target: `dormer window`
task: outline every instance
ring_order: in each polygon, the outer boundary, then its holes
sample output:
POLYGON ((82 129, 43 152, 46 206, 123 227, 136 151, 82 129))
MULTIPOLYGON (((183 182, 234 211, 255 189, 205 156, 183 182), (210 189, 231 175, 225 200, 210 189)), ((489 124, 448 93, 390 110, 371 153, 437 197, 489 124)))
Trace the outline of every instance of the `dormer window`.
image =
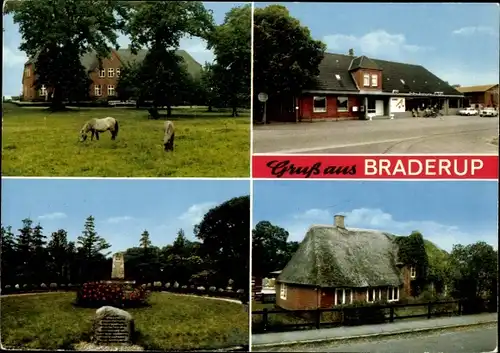
POLYGON ((372 74, 371 77, 371 86, 374 87, 378 87, 378 75, 376 74, 372 74))
POLYGON ((364 74, 363 80, 364 78, 363 85, 365 87, 369 87, 370 85, 370 75, 368 74, 364 74))
POLYGON ((404 85, 405 85, 405 81, 402 79, 400 79, 401 83, 404 85))
POLYGON ((415 266, 411 266, 410 269, 410 276, 412 279, 416 278, 416 268, 415 266))
POLYGON ((341 79, 340 75, 336 74, 335 75, 336 79, 340 81, 341 79))

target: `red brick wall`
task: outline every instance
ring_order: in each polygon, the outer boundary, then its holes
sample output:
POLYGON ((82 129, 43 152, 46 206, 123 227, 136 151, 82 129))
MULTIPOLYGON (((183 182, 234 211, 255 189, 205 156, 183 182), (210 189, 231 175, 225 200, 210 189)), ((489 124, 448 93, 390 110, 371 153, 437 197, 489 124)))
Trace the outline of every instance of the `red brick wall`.
POLYGON ((353 74, 356 82, 360 90, 381 90, 382 88, 382 80, 383 76, 381 70, 359 69, 353 72, 353 74), (364 74, 369 74, 370 76, 370 87, 365 87, 364 84, 364 74), (372 87, 371 84, 371 75, 373 75, 376 74, 377 76, 377 87, 372 87))
POLYGON ((359 119, 360 115, 360 99, 358 96, 336 95, 321 95, 319 94, 315 96, 322 96, 326 97, 326 101, 327 107, 326 112, 314 112, 313 107, 313 95, 305 95, 300 98, 299 103, 299 111, 302 117, 306 119, 359 119), (337 97, 348 97, 348 112, 337 112, 337 97), (358 106, 358 112, 353 112, 352 107, 358 106))
POLYGON ((22 92, 24 100, 32 100, 38 97, 38 93, 33 86, 34 85, 35 77, 34 73, 33 66, 32 64, 26 64, 24 68, 22 80, 23 90, 23 92, 22 92), (29 76, 27 73, 28 69, 29 71, 29 76))

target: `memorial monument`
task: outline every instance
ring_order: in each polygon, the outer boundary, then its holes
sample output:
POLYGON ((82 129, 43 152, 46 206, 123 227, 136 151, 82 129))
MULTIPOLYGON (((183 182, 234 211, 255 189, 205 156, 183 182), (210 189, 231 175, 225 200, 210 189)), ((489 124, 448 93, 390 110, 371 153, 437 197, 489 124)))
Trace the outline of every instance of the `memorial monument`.
POLYGON ((131 284, 135 284, 135 281, 129 281, 125 280, 125 266, 124 253, 119 252, 114 254, 113 253, 112 261, 111 280, 103 281, 101 282, 108 283, 116 283, 131 284))

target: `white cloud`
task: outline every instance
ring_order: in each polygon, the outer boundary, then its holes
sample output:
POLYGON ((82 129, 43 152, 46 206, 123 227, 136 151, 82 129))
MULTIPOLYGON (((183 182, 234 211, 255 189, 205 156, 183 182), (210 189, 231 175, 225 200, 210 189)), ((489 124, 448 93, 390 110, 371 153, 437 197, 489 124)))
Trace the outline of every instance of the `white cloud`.
POLYGON ((328 35, 323 38, 323 42, 326 44, 328 49, 334 51, 347 53, 350 48, 355 49, 355 55, 362 54, 374 57, 385 57, 394 59, 399 59, 403 55, 409 53, 414 53, 431 49, 431 48, 408 43, 404 34, 391 34, 384 30, 376 30, 359 37, 353 35, 337 34, 328 35), (357 52, 357 49, 362 52, 357 52))
POLYGON ((4 45, 3 48, 3 67, 10 68, 17 66, 24 65, 24 64, 27 60, 27 59, 26 55, 22 52, 18 50, 14 50, 4 45))
POLYGON ((443 66, 439 64, 433 65, 428 65, 427 69, 428 69, 443 80, 448 82, 451 84, 459 84, 463 86, 468 86, 490 84, 498 83, 499 73, 498 65, 496 68, 487 69, 487 68, 480 72, 476 71, 474 67, 470 69, 462 65, 457 65, 450 63, 447 65, 443 66))
POLYGON ((43 215, 36 217, 40 220, 53 220, 66 218, 68 216, 64 213, 60 212, 53 212, 55 213, 51 213, 43 215))
POLYGON ((205 214, 212 208, 217 205, 215 202, 204 202, 206 203, 195 204, 189 207, 187 211, 186 211, 177 218, 187 224, 192 225, 197 224, 201 222, 205 214))
POLYGON ((491 27, 481 26, 466 26, 468 27, 463 27, 452 32, 454 35, 469 36, 473 35, 474 34, 485 34, 493 36, 498 36, 499 34, 499 29, 495 30, 491 27))
POLYGON ((105 220, 107 221, 104 222, 112 224, 117 224, 132 220, 134 219, 133 217, 129 216, 119 216, 115 217, 111 217, 105 220))
MULTIPOLYGON (((444 224, 431 220, 400 220, 394 219, 392 215, 380 209, 359 208, 346 212, 335 212, 345 215, 345 225, 349 228, 358 228, 373 229, 391 232, 400 235, 408 235, 414 230, 421 231, 425 238, 432 242, 441 248, 450 251, 455 243, 466 244, 465 239, 470 239, 471 243, 482 239, 497 249, 497 236, 496 232, 492 230, 490 234, 485 233, 477 234, 470 234, 462 230, 458 227, 454 225, 444 224)), ((302 240, 308 228, 313 224, 333 224, 333 214, 331 211, 318 209, 311 209, 302 213, 292 216, 293 221, 288 224, 279 224, 284 228, 290 232, 290 240, 298 241, 302 240)))

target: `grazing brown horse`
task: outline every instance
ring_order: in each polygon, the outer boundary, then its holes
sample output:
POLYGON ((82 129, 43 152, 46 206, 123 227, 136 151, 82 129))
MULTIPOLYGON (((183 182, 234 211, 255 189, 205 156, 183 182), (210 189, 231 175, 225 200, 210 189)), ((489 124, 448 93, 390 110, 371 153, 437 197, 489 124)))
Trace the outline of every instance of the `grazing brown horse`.
POLYGON ((164 126, 164 140, 163 138, 164 147, 165 151, 174 151, 174 145, 175 129, 173 123, 170 121, 165 121, 164 126))
POLYGON ((114 141, 118 133, 119 128, 118 121, 111 117, 108 117, 99 119, 94 118, 86 122, 83 126, 80 132, 80 142, 86 141, 88 132, 91 132, 91 139, 92 141, 95 135, 97 141, 99 139, 99 133, 104 132, 109 130, 111 133, 111 139, 114 141))

